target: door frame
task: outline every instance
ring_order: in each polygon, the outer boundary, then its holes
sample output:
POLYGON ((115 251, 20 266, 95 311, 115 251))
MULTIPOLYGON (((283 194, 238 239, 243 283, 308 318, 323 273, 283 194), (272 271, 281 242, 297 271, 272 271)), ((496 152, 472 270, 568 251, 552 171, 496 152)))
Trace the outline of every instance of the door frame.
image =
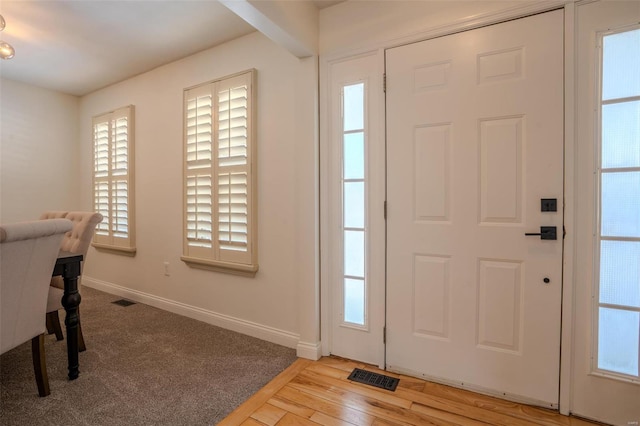
MULTIPOLYGON (((404 37, 369 44, 361 48, 320 56, 320 224, 320 253, 321 353, 325 356, 331 353, 330 341, 331 315, 331 281, 334 256, 330 253, 332 217, 331 202, 334 196, 330 193, 331 171, 331 107, 334 95, 330 92, 331 64, 376 51, 379 63, 378 70, 385 70, 384 53, 386 49, 478 28, 539 13, 560 9, 564 9, 564 75, 565 79, 564 94, 565 99, 564 116, 564 206, 563 221, 566 234, 563 243, 563 270, 561 328, 560 385, 559 412, 566 415, 570 413, 573 319, 574 304, 575 230, 575 152, 575 54, 574 41, 575 0, 564 0, 557 3, 544 2, 510 7, 496 13, 489 13, 458 20, 404 37)), ((369 105, 385 115, 385 100, 379 105, 369 105)), ((386 175, 386 166, 379 172, 386 175)), ((385 135, 386 123, 382 123, 383 130, 385 135)))
POLYGON ((598 286, 600 265, 599 242, 601 211, 601 190, 600 173, 602 116, 600 109, 602 105, 600 96, 602 68, 603 36, 623 30, 638 29, 638 2, 629 2, 625 5, 610 7, 616 3, 588 1, 579 3, 576 9, 576 48, 575 55, 577 67, 575 77, 576 90, 575 97, 575 139, 583 142, 579 146, 576 142, 576 157, 582 160, 575 165, 576 210, 591 210, 575 218, 577 230, 582 237, 575 247, 575 280, 585 285, 575 287, 574 300, 574 326, 575 338, 573 360, 571 367, 573 380, 570 406, 572 413, 591 419, 619 424, 632 423, 640 417, 636 402, 640 391, 640 382, 599 368, 597 364, 598 340, 598 286))
MULTIPOLYGON (((360 351, 365 354, 360 360, 374 363, 380 368, 384 368, 384 354, 383 335, 385 304, 384 283, 385 273, 384 269, 385 227, 383 215, 385 192, 385 175, 377 172, 384 169, 385 154, 384 149, 384 104, 382 70, 378 68, 381 53, 374 50, 350 57, 346 60, 336 60, 328 63, 329 70, 336 70, 327 81, 327 93, 354 82, 365 82, 367 87, 365 97, 368 101, 365 107, 365 131, 368 144, 365 148, 365 157, 368 161, 365 165, 366 195, 367 205, 365 209, 366 234, 365 253, 366 294, 365 299, 369 309, 365 313, 366 323, 364 327, 352 327, 342 323, 332 324, 336 320, 334 303, 340 303, 342 296, 334 291, 343 277, 342 270, 343 261, 341 175, 342 155, 341 148, 341 121, 339 117, 342 106, 338 93, 332 97, 325 116, 328 137, 326 144, 321 144, 321 157, 326 167, 322 172, 321 189, 327 196, 320 202, 324 209, 321 230, 321 282, 326 286, 321 289, 322 323, 322 355, 328 355, 333 352, 331 346, 333 340, 334 326, 338 327, 336 340, 343 342, 351 338, 373 346, 379 341, 380 345, 373 351, 360 351), (362 63, 375 64, 372 69, 363 68, 362 63)), ((355 352, 350 350, 337 355, 348 357, 355 352)))

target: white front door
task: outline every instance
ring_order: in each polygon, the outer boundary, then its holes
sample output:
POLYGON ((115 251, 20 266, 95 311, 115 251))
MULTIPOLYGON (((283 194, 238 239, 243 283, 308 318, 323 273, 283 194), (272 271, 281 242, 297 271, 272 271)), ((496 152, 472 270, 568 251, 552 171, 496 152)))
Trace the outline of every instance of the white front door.
POLYGON ((605 1, 581 4, 577 8, 577 95, 576 100, 577 142, 576 147, 575 282, 573 339, 571 413, 611 424, 627 426, 640 424, 640 202, 640 69, 640 1, 605 1))
POLYGON ((389 369, 506 397, 556 408, 558 403, 562 272, 563 200, 563 11, 555 11, 387 50, 386 55, 387 93, 387 335, 386 362, 389 369), (555 227, 557 240, 524 234, 541 232, 541 227, 555 227))

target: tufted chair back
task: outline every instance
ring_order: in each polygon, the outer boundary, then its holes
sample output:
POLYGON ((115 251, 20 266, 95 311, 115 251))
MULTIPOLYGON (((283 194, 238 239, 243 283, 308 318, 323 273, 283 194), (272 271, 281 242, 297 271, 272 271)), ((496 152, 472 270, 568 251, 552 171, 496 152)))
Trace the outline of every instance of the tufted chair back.
MULTIPOLYGON (((103 220, 103 216, 99 213, 94 212, 76 211, 69 212, 57 211, 50 211, 42 214, 40 219, 63 218, 70 220, 73 224, 72 230, 66 233, 60 245, 60 250, 76 254, 81 254, 84 256, 83 267, 86 260, 87 253, 97 224, 103 220)), ((52 277, 51 285, 61 289, 64 288, 62 277, 52 277)))
POLYGON ((41 215, 40 220, 46 219, 50 219, 65 218, 68 212, 66 211, 48 211, 50 212, 46 212, 41 215))
POLYGON ((0 246, 1 322, 0 353, 3 353, 43 332, 45 327, 43 320, 47 303, 48 285, 58 253, 58 248, 64 233, 71 229, 71 223, 63 218, 54 220, 23 222, 0 226, 0 246))
POLYGON ((68 252, 86 255, 87 252, 94 234, 95 228, 103 219, 103 217, 100 213, 75 211, 76 212, 68 212, 65 217, 66 219, 71 220, 74 225, 72 231, 66 234, 61 244, 61 250, 68 252))

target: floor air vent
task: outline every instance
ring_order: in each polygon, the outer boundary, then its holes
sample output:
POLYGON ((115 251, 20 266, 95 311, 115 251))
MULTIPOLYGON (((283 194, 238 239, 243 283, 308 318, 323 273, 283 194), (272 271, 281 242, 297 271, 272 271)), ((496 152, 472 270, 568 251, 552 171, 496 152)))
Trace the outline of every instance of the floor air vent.
POLYGON ((388 390, 395 391, 396 388, 399 382, 399 379, 384 375, 367 371, 359 368, 355 368, 350 375, 348 379, 356 382, 365 384, 388 390))
POLYGON ((112 303, 125 307, 136 304, 136 303, 125 299, 121 299, 119 300, 113 301, 112 303))

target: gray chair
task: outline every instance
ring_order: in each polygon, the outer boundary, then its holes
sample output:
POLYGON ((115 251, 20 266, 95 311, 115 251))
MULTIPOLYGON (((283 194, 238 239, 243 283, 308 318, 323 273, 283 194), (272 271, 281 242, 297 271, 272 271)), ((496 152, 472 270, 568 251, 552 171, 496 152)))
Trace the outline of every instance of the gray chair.
POLYGON ((39 396, 50 395, 44 347, 44 328, 43 317, 46 313, 47 302, 50 280, 64 233, 72 229, 71 221, 64 219, 53 219, 9 224, 0 226, 0 353, 4 353, 31 339, 33 364, 39 396))

